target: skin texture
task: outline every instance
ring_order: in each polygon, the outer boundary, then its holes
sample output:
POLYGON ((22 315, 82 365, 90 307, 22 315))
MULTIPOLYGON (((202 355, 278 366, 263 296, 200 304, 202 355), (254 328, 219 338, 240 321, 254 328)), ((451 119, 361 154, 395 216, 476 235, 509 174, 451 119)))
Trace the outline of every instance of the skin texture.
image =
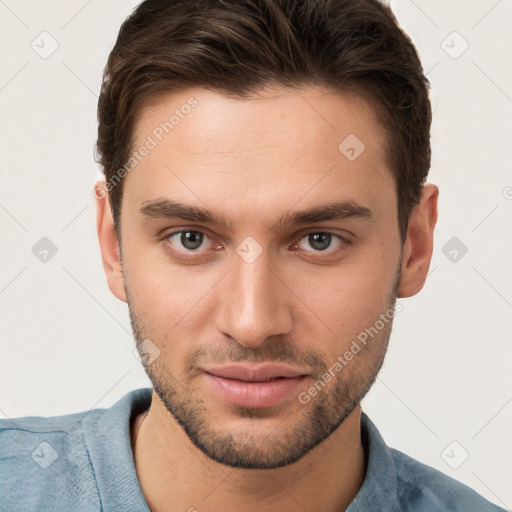
POLYGON ((142 490, 152 510, 244 511, 345 510, 364 482, 366 464, 360 433, 360 402, 373 383, 384 359, 393 321, 389 321, 308 403, 301 403, 296 392, 269 408, 237 407, 226 402, 209 386, 202 368, 209 364, 279 362, 301 369, 307 376, 298 391, 307 391, 351 346, 354 339, 394 306, 396 298, 415 295, 424 285, 432 253, 433 232, 437 218, 438 187, 428 183, 410 221, 407 240, 402 247, 399 235, 394 179, 385 162, 385 134, 371 106, 358 96, 335 94, 315 87, 292 89, 277 87, 262 90, 251 99, 233 99, 215 91, 192 89, 160 98, 143 110, 136 125, 134 149, 141 147, 157 126, 193 97, 198 103, 126 176, 121 212, 122 243, 120 248, 108 204, 108 196, 97 200, 97 225, 104 267, 111 292, 128 304, 136 343, 149 339, 159 355, 145 367, 154 387, 151 408, 134 420, 132 439, 135 463, 142 490), (276 224, 280 215, 348 199, 371 210, 371 218, 348 218, 284 226, 276 224), (222 214, 229 227, 181 219, 147 217, 139 211, 145 203, 166 198, 222 214), (351 133, 365 144, 365 150, 352 162, 337 147, 351 133), (179 235, 169 235, 177 230, 199 230, 205 235, 198 249, 188 250, 179 235), (237 251, 249 238, 253 238, 262 253, 249 263, 237 251), (346 242, 334 236, 323 246, 307 235, 327 232, 344 237, 346 242))

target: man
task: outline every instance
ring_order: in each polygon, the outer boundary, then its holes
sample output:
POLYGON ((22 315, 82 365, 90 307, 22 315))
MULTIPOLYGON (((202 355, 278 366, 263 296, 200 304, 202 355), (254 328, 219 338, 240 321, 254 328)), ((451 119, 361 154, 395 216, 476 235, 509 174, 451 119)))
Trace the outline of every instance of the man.
POLYGON ((98 152, 106 180, 96 185, 98 235, 108 284, 115 296, 128 304, 135 340, 153 389, 134 390, 111 408, 54 418, 22 418, 0 423, 3 510, 221 511, 485 511, 500 510, 467 487, 387 446, 359 404, 376 379, 386 352, 398 299, 413 296, 423 288, 430 263, 439 189, 426 181, 430 163, 428 84, 413 45, 398 27, 390 10, 374 0, 355 1, 277 0, 227 1, 147 0, 124 23, 106 66, 98 110, 98 152))

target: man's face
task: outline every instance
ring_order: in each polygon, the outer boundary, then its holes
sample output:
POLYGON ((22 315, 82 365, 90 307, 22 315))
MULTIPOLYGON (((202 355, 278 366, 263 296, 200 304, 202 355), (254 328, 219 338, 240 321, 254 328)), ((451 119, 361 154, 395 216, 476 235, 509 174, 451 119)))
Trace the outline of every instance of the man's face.
POLYGON ((370 106, 359 97, 331 94, 313 88, 294 91, 285 87, 268 90, 249 100, 234 99, 212 91, 196 89, 169 95, 143 110, 136 125, 134 149, 152 147, 125 179, 121 219, 123 275, 135 339, 150 355, 146 370, 160 399, 198 448, 219 463, 248 468, 275 468, 298 460, 332 433, 354 409, 372 385, 383 360, 391 330, 391 312, 395 302, 401 258, 394 181, 386 165, 384 132, 370 106), (165 200, 210 211, 212 218, 190 219, 168 216, 178 212, 165 200), (302 217, 294 214, 340 203, 335 215, 302 217), (178 108, 179 112, 167 134, 162 126, 178 108), (192 108, 183 107, 191 97, 198 103, 192 108), (221 217, 227 225, 212 222, 221 217), (343 355, 352 348, 352 359, 343 355))

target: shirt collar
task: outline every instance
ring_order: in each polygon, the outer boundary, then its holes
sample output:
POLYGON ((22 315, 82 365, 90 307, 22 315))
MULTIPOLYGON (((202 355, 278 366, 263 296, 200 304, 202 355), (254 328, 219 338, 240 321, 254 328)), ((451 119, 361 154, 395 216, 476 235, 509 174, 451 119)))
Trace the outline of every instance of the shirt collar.
POLYGON ((367 462, 367 467, 365 479, 361 488, 345 512, 396 512, 402 510, 397 500, 397 475, 393 457, 389 448, 386 444, 377 428, 366 414, 362 411, 361 418, 361 436, 367 462))
POLYGON ((151 402, 151 396, 152 388, 143 388, 130 392, 102 414, 98 421, 90 414, 83 420, 86 439, 95 473, 102 503, 102 510, 110 512, 117 512, 121 510, 128 512, 151 512, 142 493, 136 472, 131 443, 130 427, 131 421, 134 417, 148 408, 151 402))

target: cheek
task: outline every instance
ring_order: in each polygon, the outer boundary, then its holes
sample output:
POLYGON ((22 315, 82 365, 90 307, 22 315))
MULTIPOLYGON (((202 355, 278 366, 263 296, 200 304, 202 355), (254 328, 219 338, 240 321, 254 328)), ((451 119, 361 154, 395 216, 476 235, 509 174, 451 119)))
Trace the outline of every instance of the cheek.
POLYGON ((218 279, 217 273, 202 271, 198 266, 181 266, 171 263, 165 255, 164 250, 156 250, 144 252, 133 250, 124 263, 130 298, 134 309, 146 326, 148 334, 159 340, 188 338, 196 329, 204 327, 205 306, 209 303, 203 300, 213 288, 218 279), (176 333, 181 333, 177 338, 176 333))
POLYGON ((317 333, 314 337, 322 340, 323 349, 332 357, 336 356, 350 346, 352 340, 367 328, 374 325, 379 316, 387 311, 390 307, 389 298, 393 286, 395 275, 395 269, 391 270, 392 265, 385 265, 381 262, 379 267, 376 262, 372 266, 367 262, 362 264, 341 268, 336 273, 330 272, 323 278, 317 274, 314 279, 307 279, 303 278, 297 283, 298 287, 297 294, 307 306, 304 310, 307 315, 310 326, 317 333))

